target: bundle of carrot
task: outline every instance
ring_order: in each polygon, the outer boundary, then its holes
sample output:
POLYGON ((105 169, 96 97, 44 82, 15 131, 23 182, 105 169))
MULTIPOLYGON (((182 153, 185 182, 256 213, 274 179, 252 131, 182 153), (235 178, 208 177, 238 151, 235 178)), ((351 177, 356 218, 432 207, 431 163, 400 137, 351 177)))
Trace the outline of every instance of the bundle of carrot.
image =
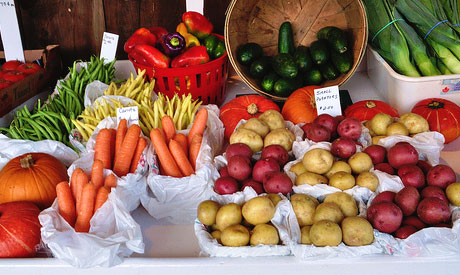
POLYGON ((153 146, 160 162, 160 171, 163 175, 175 177, 180 177, 189 176, 195 173, 196 169, 196 162, 201 145, 208 118, 208 112, 206 108, 201 108, 196 115, 191 128, 187 136, 181 133, 176 133, 176 129, 173 120, 170 116, 164 116, 161 120, 161 124, 162 128, 156 128, 151 130, 150 135, 153 146))
POLYGON ((103 173, 103 162, 97 158, 93 163, 90 177, 80 168, 75 169, 71 176, 70 185, 65 181, 59 183, 56 187, 59 211, 60 215, 74 228, 76 232, 89 232, 90 226, 90 221, 93 215, 106 201, 112 187, 116 187, 117 183, 116 177, 112 174, 104 178, 103 173))
POLYGON ((147 140, 143 137, 140 136, 141 128, 136 124, 127 127, 127 119, 122 119, 119 123, 117 130, 113 129, 101 129, 96 138, 94 158, 102 161, 105 169, 112 169, 115 174, 120 177, 124 176, 129 173, 133 173, 136 171, 138 164, 143 152, 147 145, 147 140))

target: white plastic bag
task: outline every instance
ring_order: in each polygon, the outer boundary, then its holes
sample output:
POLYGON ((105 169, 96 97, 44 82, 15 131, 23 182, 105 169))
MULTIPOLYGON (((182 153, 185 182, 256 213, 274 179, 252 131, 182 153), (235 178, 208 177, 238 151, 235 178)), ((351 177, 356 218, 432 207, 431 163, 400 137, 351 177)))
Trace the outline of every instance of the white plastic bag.
POLYGON ((51 207, 40 212, 39 219, 42 226, 41 231, 42 241, 49 247, 55 257, 79 268, 102 267, 108 267, 120 264, 123 260, 122 258, 130 255, 134 252, 139 253, 144 253, 144 245, 140 226, 136 222, 131 216, 118 195, 119 190, 112 188, 107 201, 94 215, 91 220, 91 227, 89 233, 84 233, 76 232, 59 214, 57 198, 51 207))
MULTIPOLYGON (((291 221, 288 217, 292 217, 293 212, 291 204, 282 194, 282 200, 277 204, 275 214, 271 221, 274 226, 278 229, 282 245, 263 245, 253 246, 231 247, 223 246, 216 241, 207 230, 206 226, 196 220, 194 225, 195 233, 203 254, 215 257, 242 257, 265 256, 282 256, 290 254, 290 250, 287 244, 290 238, 289 231, 291 221)), ((238 192, 238 194, 219 196, 212 199, 223 205, 233 202, 234 203, 241 204, 257 196, 256 192, 251 188, 247 188, 242 192, 238 192)))
MULTIPOLYGON (((154 162, 150 162, 151 168, 147 180, 147 184, 152 194, 144 194, 141 198, 142 205, 148 211, 150 215, 157 219, 161 219, 166 218, 171 224, 189 224, 193 223, 196 217, 196 209, 201 201, 209 199, 214 193, 212 185, 214 181, 218 178, 219 174, 213 164, 213 157, 221 150, 224 136, 224 128, 222 123, 219 119, 219 108, 215 105, 207 105, 202 107, 208 109, 208 117, 207 128, 204 133, 202 143, 196 164, 196 173, 188 177, 176 178, 158 174, 158 167, 156 167, 154 162)), ((188 130, 178 131, 185 134, 189 132, 191 125, 188 130)))

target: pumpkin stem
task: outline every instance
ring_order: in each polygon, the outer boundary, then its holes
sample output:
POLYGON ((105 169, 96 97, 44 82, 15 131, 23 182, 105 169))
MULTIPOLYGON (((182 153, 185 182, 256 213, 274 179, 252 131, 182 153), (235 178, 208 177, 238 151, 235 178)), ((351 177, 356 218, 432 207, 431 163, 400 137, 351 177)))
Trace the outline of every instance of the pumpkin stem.
POLYGON ((439 101, 434 101, 434 100, 428 104, 428 107, 431 109, 439 109, 444 108, 444 103, 439 101))
POLYGON ((367 101, 365 105, 367 109, 368 108, 371 109, 371 108, 375 108, 376 106, 376 104, 372 101, 367 101))
POLYGON ((30 154, 25 157, 21 159, 20 158, 20 162, 21 168, 31 168, 33 166, 34 162, 32 156, 32 154, 31 156, 30 154))
POLYGON ((248 105, 247 108, 247 112, 252 115, 253 115, 257 114, 258 110, 258 108, 256 104, 254 103, 252 103, 248 105))

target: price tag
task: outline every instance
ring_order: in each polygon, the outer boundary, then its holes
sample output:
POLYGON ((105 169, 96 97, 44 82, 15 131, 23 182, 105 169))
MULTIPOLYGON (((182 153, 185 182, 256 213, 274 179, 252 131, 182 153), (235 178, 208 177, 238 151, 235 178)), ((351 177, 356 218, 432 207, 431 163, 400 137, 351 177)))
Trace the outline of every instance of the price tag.
POLYGON ((139 116, 138 107, 136 106, 133 106, 129 107, 125 107, 117 108, 117 125, 122 119, 126 119, 128 123, 127 122, 128 126, 134 124, 140 125, 139 124, 139 116))
POLYGON ((14 0, 0 0, 0 31, 1 35, 2 43, 4 49, 6 61, 13 60, 17 60, 25 62, 24 54, 16 12, 16 6, 14 0))
POLYGON ((105 63, 109 63, 115 59, 117 48, 119 35, 107 32, 104 32, 102 41, 100 57, 105 59, 105 63))
POLYGON ((337 116, 342 114, 341 110, 339 90, 339 86, 333 86, 329 87, 326 87, 314 90, 315 96, 316 106, 318 115, 323 114, 328 114, 332 116, 337 116))
POLYGON ((186 3, 186 11, 194 11, 203 14, 204 10, 204 0, 187 0, 186 3))

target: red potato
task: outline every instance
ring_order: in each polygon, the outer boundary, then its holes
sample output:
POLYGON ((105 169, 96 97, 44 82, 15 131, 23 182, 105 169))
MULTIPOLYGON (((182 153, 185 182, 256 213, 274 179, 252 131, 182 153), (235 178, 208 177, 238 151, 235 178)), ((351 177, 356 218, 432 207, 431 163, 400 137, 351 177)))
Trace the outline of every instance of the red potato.
POLYGON ((360 121, 354 118, 346 118, 340 122, 337 127, 337 132, 339 136, 343 137, 347 137, 356 140, 360 137, 362 129, 362 125, 360 121))
POLYGON ((452 168, 446 165, 439 164, 431 168, 428 172, 426 177, 427 181, 427 184, 431 186, 437 186, 443 189, 447 188, 447 186, 455 182, 456 182, 456 177, 455 173, 452 168))
POLYGON ((333 135, 336 133, 336 132, 338 124, 338 121, 332 116, 328 114, 322 114, 315 118, 316 119, 312 122, 321 125, 328 129, 332 136, 333 135))
POLYGON ((261 182, 263 182, 265 177, 269 174, 273 172, 278 172, 280 171, 280 167, 278 163, 275 159, 271 158, 267 158, 265 159, 261 159, 256 162, 253 168, 252 174, 252 178, 256 181, 261 182))
POLYGON ((311 126, 313 123, 307 123, 302 126, 301 127, 301 128, 304 132, 305 136, 306 135, 308 130, 311 126))
POLYGON ((264 192, 263 187, 261 183, 256 181, 253 179, 248 179, 242 182, 241 192, 242 191, 247 187, 252 187, 257 194, 260 194, 264 192))
POLYGON ((397 205, 391 202, 386 201, 373 204, 368 208, 367 215, 368 219, 372 224, 374 228, 382 232, 387 233, 392 233, 396 231, 400 226, 402 222, 403 214, 401 210, 397 205))
POLYGON ((437 198, 429 197, 431 198, 424 198, 419 204, 417 208, 417 214, 420 219, 425 223, 429 225, 433 225, 450 221, 450 212, 449 208, 447 204, 441 200, 437 198))
POLYGON ((268 175, 265 179, 263 183, 264 190, 268 193, 281 193, 285 195, 286 195, 292 192, 292 188, 293 184, 290 178, 285 173, 279 172, 273 172, 268 175))
POLYGON ((398 169, 398 175, 401 179, 404 185, 407 186, 412 186, 416 188, 421 188, 425 186, 425 177, 423 172, 418 166, 409 164, 408 165, 404 165, 398 169))
POLYGON ((447 204, 449 203, 446 194, 442 188, 435 186, 426 186, 421 192, 421 197, 423 198, 434 197, 439 199, 443 201, 447 204))
POLYGON ((232 156, 237 155, 243 156, 249 159, 251 159, 253 153, 251 149, 247 144, 241 143, 236 143, 229 145, 226 150, 226 159, 229 160, 232 156))
POLYGON ((232 194, 238 191, 239 191, 239 186, 237 181, 231 177, 222 177, 218 179, 217 179, 214 184, 214 191, 219 194, 221 195, 232 194))
POLYGON ((377 170, 384 172, 391 175, 395 175, 395 171, 393 167, 388 163, 379 163, 374 166, 374 169, 377 170))
POLYGON ((340 158, 346 159, 350 157, 356 153, 356 145, 354 141, 350 138, 345 137, 341 137, 334 140, 331 144, 331 148, 330 150, 333 155, 340 158))
POLYGON ((247 179, 251 174, 252 170, 250 160, 246 157, 238 155, 236 155, 231 157, 228 161, 228 163, 227 167, 229 175, 235 179, 241 181, 247 179))
POLYGON ((395 235, 396 238, 405 239, 414 233, 418 231, 419 230, 415 227, 410 225, 405 225, 396 230, 395 235))
POLYGON ((423 172, 425 175, 425 177, 432 166, 431 164, 424 160, 418 160, 417 164, 416 165, 420 168, 421 168, 423 172))
POLYGON ((426 227, 426 226, 417 216, 413 215, 411 216, 405 217, 402 222, 402 225, 408 225, 413 226, 418 230, 420 230, 426 227))
POLYGON ((339 115, 335 117, 336 120, 338 124, 346 118, 346 117, 342 115, 339 115))
POLYGON ((321 125, 314 123, 312 123, 312 124, 308 129, 306 133, 306 137, 314 142, 330 141, 331 137, 331 132, 325 127, 321 125))
POLYGON ((225 177, 230 176, 228 172, 228 170, 227 166, 225 166, 220 169, 219 170, 220 177, 225 177))
POLYGON ((383 163, 385 161, 386 155, 386 148, 382 146, 378 145, 372 145, 366 148, 365 148, 363 152, 367 153, 371 158, 374 165, 379 163, 383 163))
POLYGON ((289 156, 287 150, 282 146, 277 144, 273 144, 266 147, 262 149, 261 155, 261 159, 270 158, 271 158, 275 159, 278 163, 280 167, 282 167, 288 162, 289 158, 289 156))
POLYGON ((418 153, 416 149, 410 144, 407 142, 398 142, 392 147, 388 150, 387 156, 389 164, 394 168, 398 169, 402 166, 404 165, 411 164, 415 165, 418 161, 418 153))
POLYGON ((406 186, 396 194, 394 200, 396 204, 402 211, 404 216, 409 216, 413 214, 417 209, 418 204, 420 200, 420 195, 418 191, 415 187, 411 186, 406 186))
POLYGON ((440 223, 433 226, 437 227, 441 227, 450 228, 453 226, 447 223, 440 223))
POLYGON ((394 202, 394 199, 396 195, 396 193, 391 191, 385 191, 381 193, 380 193, 373 199, 372 204, 374 204, 385 201, 392 202, 394 202))

